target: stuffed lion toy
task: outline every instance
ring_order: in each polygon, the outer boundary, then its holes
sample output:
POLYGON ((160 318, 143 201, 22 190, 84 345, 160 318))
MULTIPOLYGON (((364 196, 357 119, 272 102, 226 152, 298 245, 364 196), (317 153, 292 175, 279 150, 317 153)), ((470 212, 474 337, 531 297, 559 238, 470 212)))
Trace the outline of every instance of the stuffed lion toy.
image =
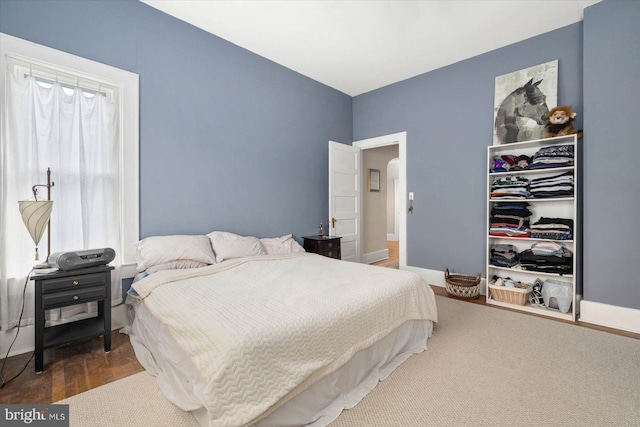
POLYGON ((582 130, 577 130, 577 132, 572 123, 577 114, 571 110, 571 106, 559 106, 550 110, 548 116, 548 122, 546 126, 547 132, 544 138, 550 138, 558 136, 564 136, 574 134, 578 134, 578 138, 582 138, 583 132, 582 130))

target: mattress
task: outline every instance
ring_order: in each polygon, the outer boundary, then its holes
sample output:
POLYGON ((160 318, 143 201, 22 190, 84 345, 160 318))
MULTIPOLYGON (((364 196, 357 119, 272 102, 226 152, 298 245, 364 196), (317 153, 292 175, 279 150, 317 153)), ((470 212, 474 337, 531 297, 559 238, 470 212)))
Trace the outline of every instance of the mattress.
POLYGON ((195 411, 203 425, 325 425, 337 416, 343 408, 352 406, 411 354, 424 350, 437 314, 432 290, 418 276, 410 273, 338 261, 310 254, 296 256, 256 257, 192 271, 157 273, 135 284, 134 289, 146 299, 137 305, 131 340, 138 358, 146 369, 157 377, 158 385, 169 400, 184 410, 195 411))

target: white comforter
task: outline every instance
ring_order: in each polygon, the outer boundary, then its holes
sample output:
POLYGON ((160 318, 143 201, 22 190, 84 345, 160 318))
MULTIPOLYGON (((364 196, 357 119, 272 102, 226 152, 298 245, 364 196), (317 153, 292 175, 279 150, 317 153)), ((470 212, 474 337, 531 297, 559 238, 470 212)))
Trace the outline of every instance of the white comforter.
POLYGON ((298 254, 285 256, 268 256, 245 258, 203 268, 187 270, 160 271, 134 284, 134 288, 154 316, 163 322, 182 349, 186 352, 205 381, 205 389, 199 391, 203 404, 209 412, 211 426, 245 425, 256 421, 312 384, 345 364, 356 352, 373 344, 407 321, 419 319, 438 321, 433 290, 415 273, 334 260, 314 254, 298 254))

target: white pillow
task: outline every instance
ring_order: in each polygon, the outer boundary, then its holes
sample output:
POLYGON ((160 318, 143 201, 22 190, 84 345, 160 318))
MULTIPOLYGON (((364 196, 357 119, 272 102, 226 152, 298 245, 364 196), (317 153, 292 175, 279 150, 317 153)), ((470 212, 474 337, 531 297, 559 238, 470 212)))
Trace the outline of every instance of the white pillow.
POLYGON ((138 271, 144 271, 149 267, 174 261, 181 260, 185 260, 198 261, 207 264, 214 264, 216 261, 209 239, 203 235, 171 235, 169 236, 154 236, 146 238, 134 244, 134 247, 138 271))
POLYGON ((214 231, 207 235, 209 238, 215 254, 217 263, 229 259, 266 254, 261 242, 258 238, 251 236, 241 236, 233 233, 214 231))
POLYGON ((279 237, 271 238, 264 238, 260 239, 261 242, 265 250, 268 255, 276 255, 281 254, 300 253, 305 252, 304 248, 300 245, 293 239, 291 234, 279 237))

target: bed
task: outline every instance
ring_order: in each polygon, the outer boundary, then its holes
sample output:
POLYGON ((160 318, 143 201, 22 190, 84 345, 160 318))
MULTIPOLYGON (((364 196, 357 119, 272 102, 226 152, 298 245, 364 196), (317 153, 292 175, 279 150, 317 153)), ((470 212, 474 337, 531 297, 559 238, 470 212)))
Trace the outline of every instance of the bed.
MULTIPOLYGON (((132 286, 130 302, 135 313, 130 332, 132 345, 140 362, 155 378, 164 395, 181 409, 192 412, 202 426, 243 426, 327 425, 345 409, 352 407, 407 358, 424 350, 438 316, 433 291, 418 275, 408 272, 341 261, 299 251, 266 251, 261 243, 262 251, 228 251, 211 239, 215 262, 193 261, 204 265, 194 268, 154 269, 142 262, 142 273, 132 286)), ((174 256, 186 257, 182 247, 174 256)))

